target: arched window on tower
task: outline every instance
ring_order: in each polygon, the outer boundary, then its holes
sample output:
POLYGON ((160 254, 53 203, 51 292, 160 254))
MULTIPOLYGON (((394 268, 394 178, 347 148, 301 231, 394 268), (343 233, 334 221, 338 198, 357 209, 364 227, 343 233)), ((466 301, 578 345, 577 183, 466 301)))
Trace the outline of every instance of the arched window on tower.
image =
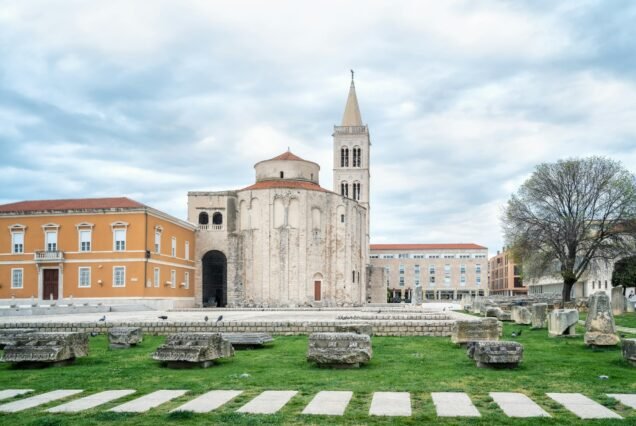
POLYGON ((349 151, 348 147, 342 147, 341 150, 341 167, 349 167, 349 151))
POLYGON ((213 213, 212 222, 215 225, 222 225, 223 223, 223 217, 221 213, 217 212, 213 213))
POLYGON ((347 182, 341 182, 341 195, 345 197, 348 197, 349 195, 349 186, 347 182))
POLYGON ((355 167, 361 167, 361 148, 359 147, 354 147, 353 150, 353 162, 352 166, 355 167))
POLYGON ((207 212, 201 212, 199 215, 199 224, 201 225, 205 225, 209 224, 209 217, 207 212))
POLYGON ((361 187, 360 182, 355 182, 354 181, 352 191, 353 189, 353 199, 357 201, 360 200, 360 193, 361 187))

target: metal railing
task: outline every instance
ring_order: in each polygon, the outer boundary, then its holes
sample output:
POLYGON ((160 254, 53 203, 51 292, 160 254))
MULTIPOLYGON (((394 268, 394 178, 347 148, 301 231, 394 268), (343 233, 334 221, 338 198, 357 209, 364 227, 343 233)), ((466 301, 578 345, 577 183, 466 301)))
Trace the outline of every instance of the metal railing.
POLYGON ((368 126, 334 126, 334 133, 339 135, 346 134, 364 134, 368 132, 367 127, 368 126))
POLYGON ((207 224, 199 224, 198 227, 199 230, 209 230, 218 231, 223 230, 223 225, 207 224))

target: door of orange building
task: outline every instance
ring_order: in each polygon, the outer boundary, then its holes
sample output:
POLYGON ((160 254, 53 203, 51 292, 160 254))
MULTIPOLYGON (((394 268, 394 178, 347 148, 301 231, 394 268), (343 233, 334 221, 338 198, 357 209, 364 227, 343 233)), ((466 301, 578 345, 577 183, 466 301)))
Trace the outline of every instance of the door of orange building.
POLYGON ((58 293, 59 271, 56 269, 43 269, 43 300, 58 300, 58 293))
POLYGON ((314 284, 314 297, 315 301, 321 301, 321 281, 315 281, 314 284))

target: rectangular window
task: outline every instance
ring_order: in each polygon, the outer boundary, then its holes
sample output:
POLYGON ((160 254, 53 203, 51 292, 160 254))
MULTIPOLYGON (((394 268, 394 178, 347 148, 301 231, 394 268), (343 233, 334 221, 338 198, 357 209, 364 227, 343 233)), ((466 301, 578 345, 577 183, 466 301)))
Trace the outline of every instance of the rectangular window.
POLYGON ((161 231, 157 230, 155 231, 154 244, 154 249, 155 253, 160 254, 161 250, 161 231))
POLYGON ((12 289, 19 289, 23 288, 23 269, 21 268, 14 268, 16 269, 12 269, 12 273, 11 286, 12 289))
POLYGON ((50 232, 46 232, 46 250, 49 251, 57 251, 57 231, 48 231, 50 232))
POLYGON ((427 258, 432 259, 437 259, 441 256, 434 254, 432 254, 427 256, 429 257, 427 258))
POLYGON ((378 255, 370 255, 370 258, 373 259, 379 259, 380 256, 378 255))
POLYGON ((125 272, 126 268, 122 266, 115 266, 113 269, 113 287, 124 287, 125 285, 125 272))
POLYGON ((386 266, 385 269, 386 283, 387 287, 390 287, 390 267, 386 266))
POLYGON ((125 251, 126 249, 126 230, 124 229, 118 229, 114 230, 114 250, 117 251, 125 251))
POLYGON ((190 256, 190 246, 189 241, 186 241, 185 244, 185 257, 184 255, 185 260, 189 260, 190 256))
POLYGON ((465 264, 461 264, 460 267, 460 272, 461 274, 465 274, 466 272, 466 266, 465 264))
POLYGON ((432 285, 436 284, 435 283, 435 275, 431 275, 429 278, 429 283, 432 285))
POLYGON ((92 234, 91 230, 80 230, 79 232, 79 236, 80 244, 79 251, 84 252, 90 252, 91 250, 91 238, 92 234))
POLYGON ((176 255, 177 241, 175 237, 172 237, 171 251, 171 255, 172 257, 176 257, 176 255))
POLYGON ((481 266, 480 264, 476 264, 475 267, 475 272, 476 274, 480 274, 481 272, 481 266))
POLYGON ((454 259, 455 257, 455 255, 453 254, 448 254, 443 256, 445 257, 443 258, 448 259, 454 259))
POLYGON ((394 257, 394 255, 390 254, 387 254, 383 255, 383 258, 386 259, 393 259, 394 257))
POLYGON ((450 264, 446 264, 445 263, 444 268, 445 273, 449 273, 451 269, 451 265, 450 264))
POLYGON ((426 257, 422 254, 414 254, 413 257, 415 259, 423 259, 426 257))
POLYGON ((482 277, 478 276, 476 278, 476 285, 478 285, 478 287, 481 283, 481 278, 482 277))
POLYGON ((436 273, 435 266, 436 265, 429 265, 429 273, 430 275, 434 275, 436 273))
POLYGON ((24 233, 22 232, 15 232, 13 233, 12 234, 12 253, 17 254, 24 253, 24 233))
POLYGON ((175 270, 171 270, 171 286, 172 288, 176 288, 176 272, 175 270))
POLYGON ((184 274, 184 278, 185 288, 187 289, 189 288, 190 274, 189 272, 185 272, 184 274))
POLYGON ((468 254, 463 254, 459 255, 459 258, 462 259, 469 259, 470 257, 470 255, 468 254))
POLYGON ((161 287, 160 286, 160 269, 158 268, 154 268, 153 275, 153 284, 155 288, 161 287))
POLYGON ((82 288, 86 288, 91 286, 90 278, 91 272, 91 268, 89 267, 81 267, 80 266, 79 271, 78 287, 82 288))
POLYGON ((398 258, 401 259, 408 259, 409 257, 409 255, 405 253, 400 253, 399 255, 398 253, 398 258))
POLYGON ((463 286, 467 285, 466 284, 466 277, 463 273, 460 277, 460 284, 463 286))

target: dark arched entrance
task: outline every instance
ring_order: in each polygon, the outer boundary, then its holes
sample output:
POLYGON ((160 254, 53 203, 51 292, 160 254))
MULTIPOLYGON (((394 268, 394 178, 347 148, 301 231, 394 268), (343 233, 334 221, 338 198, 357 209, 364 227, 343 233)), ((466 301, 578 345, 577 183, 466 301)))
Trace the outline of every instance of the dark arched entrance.
POLYGON ((203 298, 202 302, 203 306, 210 306, 225 307, 227 303, 227 258, 222 252, 214 250, 206 253, 202 260, 202 288, 203 298))

